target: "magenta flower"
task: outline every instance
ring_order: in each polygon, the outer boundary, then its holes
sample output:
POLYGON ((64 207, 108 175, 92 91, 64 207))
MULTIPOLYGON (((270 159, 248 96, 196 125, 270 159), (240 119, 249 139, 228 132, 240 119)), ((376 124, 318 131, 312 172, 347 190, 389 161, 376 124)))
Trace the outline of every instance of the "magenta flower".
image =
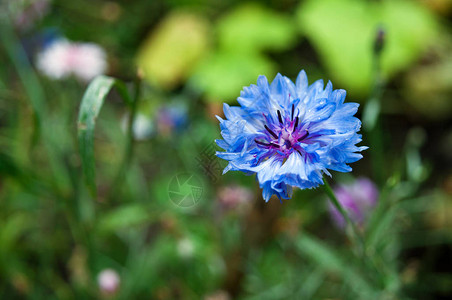
MULTIPOLYGON (((375 184, 370 180, 366 178, 359 178, 351 184, 337 186, 334 190, 337 199, 349 216, 352 222, 361 227, 365 225, 367 218, 377 204, 379 193, 375 184)), ((342 215, 334 206, 330 201, 329 204, 329 211, 332 219, 339 228, 345 228, 346 223, 342 215)))

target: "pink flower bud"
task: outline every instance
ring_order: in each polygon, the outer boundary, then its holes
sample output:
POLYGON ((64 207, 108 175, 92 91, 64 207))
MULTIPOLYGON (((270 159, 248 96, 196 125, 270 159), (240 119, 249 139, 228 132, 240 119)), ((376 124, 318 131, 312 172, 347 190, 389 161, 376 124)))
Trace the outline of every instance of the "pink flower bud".
POLYGON ((117 292, 119 288, 120 282, 120 278, 118 274, 115 270, 111 269, 104 269, 99 273, 97 278, 99 289, 100 289, 102 293, 111 294, 113 294, 117 292))

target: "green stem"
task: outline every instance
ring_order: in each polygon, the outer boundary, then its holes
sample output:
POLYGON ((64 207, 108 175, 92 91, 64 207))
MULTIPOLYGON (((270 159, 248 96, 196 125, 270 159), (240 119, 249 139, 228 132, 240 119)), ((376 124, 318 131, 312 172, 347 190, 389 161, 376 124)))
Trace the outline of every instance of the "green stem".
POLYGON ((326 193, 335 207, 340 213, 343 217, 346 222, 347 226, 346 227, 346 231, 350 236, 351 239, 355 244, 358 240, 359 244, 360 252, 364 252, 364 241, 361 235, 356 226, 352 221, 345 210, 337 199, 327 180, 324 177, 324 188, 326 193))
POLYGON ((349 236, 350 240, 354 243, 358 250, 358 254, 361 258, 363 265, 367 268, 373 271, 369 273, 375 275, 378 281, 378 283, 382 288, 384 285, 384 275, 378 267, 374 257, 371 255, 367 255, 365 247, 365 241, 363 237, 356 226, 350 218, 348 214, 337 199, 333 191, 325 178, 324 179, 324 188, 326 193, 335 207, 341 214, 346 222, 347 226, 347 230, 346 231, 349 236))
POLYGON ((138 104, 140 96, 141 88, 141 78, 138 76, 135 82, 134 96, 131 103, 130 109, 130 113, 128 121, 127 136, 127 142, 126 147, 122 161, 113 186, 113 190, 116 190, 116 187, 120 186, 119 184, 123 179, 132 159, 134 150, 134 124, 136 117, 138 109, 138 104))
POLYGON ((383 153, 383 134, 380 122, 381 106, 381 100, 384 90, 385 84, 381 69, 381 59, 384 43, 384 34, 380 29, 377 33, 376 42, 372 58, 373 68, 372 66, 373 83, 371 92, 363 111, 363 124, 364 128, 368 133, 370 145, 372 145, 371 152, 371 160, 375 178, 379 185, 382 186, 384 181, 385 162, 383 153))
POLYGON ((134 124, 136 117, 138 109, 138 104, 140 96, 141 88, 141 78, 139 77, 138 76, 135 82, 135 92, 134 96, 132 100, 130 116, 128 124, 128 131, 127 135, 128 135, 127 147, 124 160, 125 160, 126 165, 128 165, 133 155, 134 145, 134 124))

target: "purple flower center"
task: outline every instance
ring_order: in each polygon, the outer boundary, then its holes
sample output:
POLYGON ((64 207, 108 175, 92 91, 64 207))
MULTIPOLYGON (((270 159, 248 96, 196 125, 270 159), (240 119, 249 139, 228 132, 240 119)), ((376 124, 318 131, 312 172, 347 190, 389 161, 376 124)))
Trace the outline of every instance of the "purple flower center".
POLYGON ((255 139, 256 144, 260 147, 265 149, 277 151, 282 156, 286 157, 295 150, 301 154, 298 143, 303 141, 309 136, 309 132, 307 129, 301 130, 299 127, 299 118, 297 115, 294 119, 294 105, 292 105, 292 110, 290 116, 282 117, 280 110, 277 111, 278 123, 267 122, 270 124, 264 126, 263 134, 266 136, 261 139, 255 139))

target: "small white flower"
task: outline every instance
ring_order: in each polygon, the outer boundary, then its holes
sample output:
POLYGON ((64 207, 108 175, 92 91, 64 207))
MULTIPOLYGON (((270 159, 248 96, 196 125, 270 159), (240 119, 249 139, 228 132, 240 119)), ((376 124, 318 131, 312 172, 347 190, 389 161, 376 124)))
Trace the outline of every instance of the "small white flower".
MULTIPOLYGON (((145 114, 141 113, 137 113, 137 114, 134 121, 133 128, 133 134, 135 139, 138 140, 145 140, 147 139, 153 134, 154 130, 154 124, 151 118, 145 114)), ((124 132, 127 132, 128 125, 129 119, 129 115, 125 114, 127 115, 124 115, 121 121, 121 127, 124 132)))
POLYGON ((73 43, 64 39, 59 40, 54 42, 37 55, 37 66, 39 70, 47 76, 54 79, 62 79, 74 75, 78 78, 84 81, 88 81, 96 76, 102 74, 107 70, 106 54, 104 50, 98 45, 91 43, 73 43))
POLYGON ((110 294, 115 293, 119 288, 120 282, 120 278, 118 274, 115 270, 111 269, 103 269, 98 275, 97 279, 99 288, 102 292, 110 294))

